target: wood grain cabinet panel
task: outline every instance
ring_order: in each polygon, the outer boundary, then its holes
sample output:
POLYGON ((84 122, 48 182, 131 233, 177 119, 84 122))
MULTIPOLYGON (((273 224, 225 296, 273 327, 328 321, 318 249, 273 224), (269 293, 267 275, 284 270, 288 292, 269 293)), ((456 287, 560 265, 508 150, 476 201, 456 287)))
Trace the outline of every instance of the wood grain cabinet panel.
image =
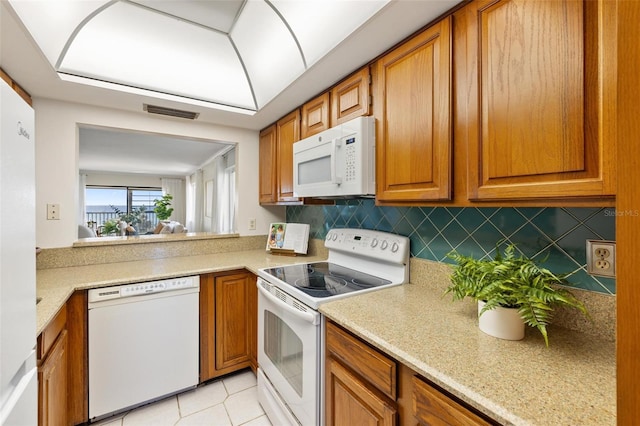
POLYGON ((88 290, 79 290, 74 292, 66 303, 67 317, 66 329, 68 333, 68 353, 67 360, 68 364, 67 393, 68 422, 75 425, 88 422, 88 312, 87 308, 88 290))
POLYGON ((611 16, 616 7, 612 2, 567 0, 549 1, 515 0, 478 0, 455 13, 455 23, 461 27, 455 33, 464 35, 453 47, 467 53, 457 65, 456 88, 467 94, 461 98, 465 105, 459 109, 464 130, 460 133, 462 144, 468 136, 468 197, 472 200, 485 200, 604 196, 614 195, 613 157, 615 150, 615 138, 611 136, 615 95, 615 48, 611 16))
POLYGON ((325 419, 327 425, 396 425, 398 408, 396 403, 397 385, 396 362, 331 322, 327 322, 325 332, 326 339, 325 386, 325 419))
POLYGON ((63 330, 49 354, 38 370, 38 377, 40 389, 39 420, 39 424, 43 426, 68 426, 67 413, 67 360, 68 346, 67 331, 63 330))
POLYGON ((277 157, 278 159, 277 188, 278 193, 277 202, 301 202, 299 198, 293 196, 293 144, 300 139, 300 110, 297 109, 281 119, 276 123, 277 131, 277 157))
POLYGON ((239 364, 248 364, 250 355, 250 336, 251 326, 248 315, 250 286, 250 278, 248 273, 242 273, 215 278, 215 308, 216 358, 216 369, 221 370, 239 364))
POLYGON ((301 109, 301 133, 300 138, 303 139, 328 129, 330 126, 329 120, 330 100, 330 93, 327 92, 304 104, 301 109))
POLYGON ((260 132, 259 139, 259 204, 271 204, 277 202, 277 170, 278 165, 277 158, 277 130, 275 124, 260 132))
POLYGON ((451 18, 447 17, 396 48, 377 61, 377 91, 373 114, 377 119, 376 174, 376 199, 377 203, 414 201, 447 200, 451 198, 452 109, 451 104, 451 18))
POLYGON ((296 109, 276 122, 275 124, 264 129, 260 133, 259 155, 260 159, 259 182, 259 204, 302 204, 302 199, 293 196, 293 144, 300 139, 300 109, 296 109))
POLYGON ((38 368, 39 403, 38 412, 39 425, 44 426, 68 426, 67 390, 68 368, 68 345, 67 330, 62 329, 50 350, 38 368))
POLYGON ((200 378, 201 382, 248 367, 257 368, 257 299, 256 276, 248 271, 241 270, 212 274, 204 274, 200 276, 200 378))
POLYGON ((353 74, 333 87, 331 91, 331 127, 335 126, 360 116, 370 115, 371 95, 370 87, 371 83, 370 70, 368 65, 359 71, 353 74))
POLYGON ((328 374, 326 412, 327 417, 326 422, 327 426, 336 425, 392 426, 397 422, 396 407, 370 390, 363 381, 349 371, 338 362, 330 358, 328 362, 328 374))
POLYGON ((413 415, 418 420, 419 424, 427 426, 448 426, 452 425, 461 426, 482 426, 491 424, 461 404, 445 395, 418 377, 413 376, 413 415))
POLYGON ((397 371, 396 362, 348 333, 340 328, 331 323, 327 323, 326 330, 326 342, 327 350, 329 355, 338 359, 390 398, 395 400, 396 396, 396 383, 397 371))
POLYGON ((248 318, 250 330, 249 333, 249 357, 252 370, 257 374, 258 363, 257 359, 258 353, 257 340, 258 342, 258 297, 257 278, 254 274, 249 274, 247 285, 249 294, 248 305, 248 318))

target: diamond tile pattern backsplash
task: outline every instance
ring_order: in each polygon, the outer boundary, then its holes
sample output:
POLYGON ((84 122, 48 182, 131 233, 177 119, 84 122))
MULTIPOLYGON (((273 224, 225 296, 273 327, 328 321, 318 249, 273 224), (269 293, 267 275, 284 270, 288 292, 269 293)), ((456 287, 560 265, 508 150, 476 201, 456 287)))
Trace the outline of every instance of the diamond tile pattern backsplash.
POLYGON ((335 205, 289 206, 286 211, 286 222, 308 223, 311 227, 310 238, 324 239, 328 230, 334 228, 363 228, 395 233, 410 237, 411 243, 411 256, 431 260, 453 263, 446 255, 454 249, 463 254, 479 257, 494 256, 496 242, 514 243, 523 254, 541 260, 546 258, 544 266, 557 273, 570 273, 568 280, 578 288, 609 294, 615 294, 615 279, 590 276, 586 271, 586 239, 615 240, 615 210, 611 208, 505 208, 405 207, 376 207, 373 199, 337 200, 335 205))

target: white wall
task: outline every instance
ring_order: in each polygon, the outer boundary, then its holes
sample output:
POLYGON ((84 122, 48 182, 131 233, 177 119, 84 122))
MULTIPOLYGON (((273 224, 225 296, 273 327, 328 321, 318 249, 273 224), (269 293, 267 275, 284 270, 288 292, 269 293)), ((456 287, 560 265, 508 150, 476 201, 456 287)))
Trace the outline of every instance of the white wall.
POLYGON ((139 114, 79 104, 36 98, 34 104, 36 120, 36 242, 40 248, 70 247, 77 237, 76 215, 78 199, 78 125, 83 124, 198 138, 204 138, 237 143, 238 164, 237 168, 239 197, 237 209, 238 231, 241 235, 266 235, 269 223, 284 220, 285 207, 262 208, 258 203, 258 182, 259 140, 257 131, 186 121, 181 119, 152 117, 143 112, 139 114), (46 220, 46 206, 49 202, 60 204, 60 220, 46 220), (249 218, 256 218, 256 230, 248 230, 249 218))
POLYGON ((161 177, 152 175, 134 174, 115 173, 83 172, 87 175, 86 180, 86 185, 107 186, 128 186, 151 187, 161 187, 161 177))

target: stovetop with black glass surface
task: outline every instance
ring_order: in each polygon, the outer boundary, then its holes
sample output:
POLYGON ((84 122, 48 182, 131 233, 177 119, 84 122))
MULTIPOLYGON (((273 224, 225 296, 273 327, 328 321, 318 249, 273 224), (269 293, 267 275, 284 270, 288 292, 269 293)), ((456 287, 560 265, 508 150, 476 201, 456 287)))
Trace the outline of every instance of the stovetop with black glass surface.
POLYGON ((298 264, 264 269, 265 272, 312 297, 317 298, 324 298, 357 291, 369 289, 391 283, 391 281, 338 265, 327 262, 312 262, 314 263, 298 264))
POLYGON ((316 310, 319 304, 333 300, 408 282, 409 260, 409 239, 403 236, 379 231, 343 228, 329 230, 324 243, 329 252, 327 261, 304 263, 260 269, 259 276, 266 281, 312 308, 316 310))

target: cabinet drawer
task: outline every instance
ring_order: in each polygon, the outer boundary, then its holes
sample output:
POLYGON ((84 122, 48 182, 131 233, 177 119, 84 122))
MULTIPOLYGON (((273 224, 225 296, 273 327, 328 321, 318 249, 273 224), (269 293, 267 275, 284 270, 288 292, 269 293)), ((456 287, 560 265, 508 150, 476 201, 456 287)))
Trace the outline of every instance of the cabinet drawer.
POLYGON ((458 426, 489 425, 491 424, 460 403, 450 398, 416 376, 413 376, 413 413, 416 419, 422 424, 434 426, 456 425, 458 426))
POLYGON ((326 329, 326 347, 330 355, 339 360, 386 395, 395 401, 396 395, 397 366, 396 362, 351 335, 334 324, 328 322, 326 329))
POLYGON ((43 360, 49 351, 59 335, 66 326, 67 318, 67 314, 66 305, 63 305, 52 321, 47 326, 38 337, 37 346, 37 353, 38 361, 43 360))

